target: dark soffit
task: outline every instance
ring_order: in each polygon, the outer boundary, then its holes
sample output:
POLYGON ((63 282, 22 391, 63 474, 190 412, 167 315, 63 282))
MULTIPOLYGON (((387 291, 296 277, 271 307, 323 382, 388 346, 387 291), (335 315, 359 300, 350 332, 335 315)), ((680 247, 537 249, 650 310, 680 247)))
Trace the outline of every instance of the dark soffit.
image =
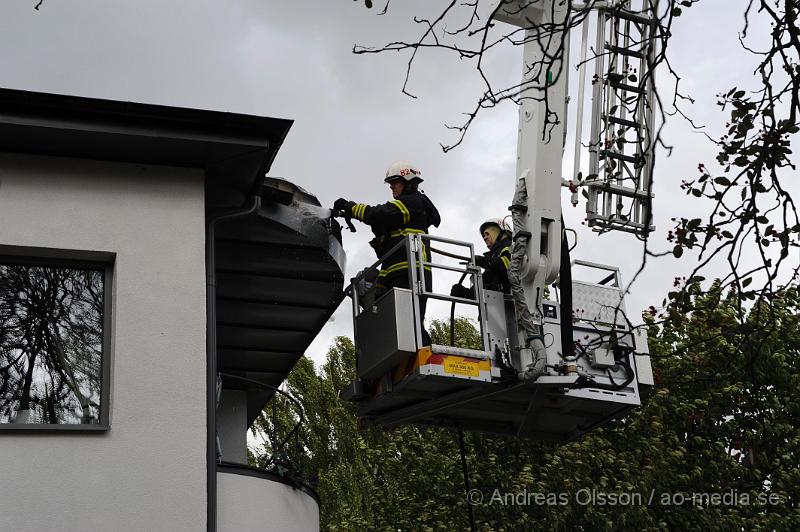
POLYGON ((0 88, 0 151, 186 167, 205 168, 213 176, 222 176, 238 189, 246 188, 267 171, 292 124, 291 120, 232 113, 62 95, 0 88), (223 171, 229 164, 236 172, 223 171))

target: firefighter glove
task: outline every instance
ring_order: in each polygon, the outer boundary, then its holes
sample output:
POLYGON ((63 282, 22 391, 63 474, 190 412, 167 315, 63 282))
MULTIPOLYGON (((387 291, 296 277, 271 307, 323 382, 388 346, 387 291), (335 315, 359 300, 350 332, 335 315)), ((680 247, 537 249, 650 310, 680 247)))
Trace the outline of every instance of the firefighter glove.
POLYGON ((475 261, 476 265, 480 267, 485 269, 488 268, 489 264, 489 260, 486 256, 480 255, 475 257, 475 261))
POLYGON ((451 289, 450 294, 451 296, 455 297, 468 298, 472 299, 472 290, 463 286, 460 284, 454 284, 451 289))
POLYGON ((346 214, 351 215, 351 209, 354 203, 343 198, 339 198, 334 202, 333 206, 334 210, 340 211, 344 211, 346 214))

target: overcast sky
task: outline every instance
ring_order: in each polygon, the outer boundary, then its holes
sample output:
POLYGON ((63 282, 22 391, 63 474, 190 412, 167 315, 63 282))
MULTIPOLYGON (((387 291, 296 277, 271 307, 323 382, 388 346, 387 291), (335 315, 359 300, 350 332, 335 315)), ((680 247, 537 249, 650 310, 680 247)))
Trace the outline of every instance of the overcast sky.
MULTIPOLYGON (((444 155, 438 144, 455 140, 443 124, 460 122, 462 112, 470 110, 482 88, 470 64, 441 53, 424 53, 411 77, 410 90, 418 96, 417 100, 401 94, 407 54, 353 55, 354 43, 374 45, 417 35, 411 14, 434 10, 443 3, 430 0, 395 1, 386 17, 351 0, 133 0, 46 0, 38 12, 33 9, 37 0, 5 0, 0 6, 0 87, 291 118, 295 121, 269 175, 285 177, 317 195, 324 206, 341 197, 374 204, 391 198, 382 180, 387 166, 396 159, 410 159, 423 170, 423 189, 439 207, 444 221, 435 234, 481 243, 476 226, 486 218, 506 216, 514 188, 517 116, 511 104, 489 111, 476 121, 461 148, 444 155)), ((693 113, 717 137, 725 120, 714 103, 716 93, 752 83, 753 60, 740 50, 735 31, 742 26, 741 0, 704 0, 679 19, 672 42, 674 66, 683 75, 682 88, 697 98, 693 113)), ((682 178, 695 178, 697 163, 714 161, 715 149, 678 120, 666 128, 666 141, 676 147, 670 159, 660 154, 656 171, 654 248, 668 249, 664 237, 671 217, 692 215, 678 187, 682 178)), ((596 235, 579 227, 585 207, 572 208, 563 194, 566 224, 579 230, 579 244, 572 257, 621 266, 623 278, 630 279, 641 261, 641 244, 630 235, 596 235)), ((669 257, 652 263, 626 303, 630 314, 662 300, 675 275, 688 273, 692 264, 669 257)), ((349 304, 343 304, 307 353, 319 363, 334 335, 352 335, 349 304)), ((366 227, 354 235, 345 233, 349 277, 374 260, 366 227)), ((520 50, 509 49, 492 55, 489 68, 498 82, 514 83, 522 71, 520 50)))

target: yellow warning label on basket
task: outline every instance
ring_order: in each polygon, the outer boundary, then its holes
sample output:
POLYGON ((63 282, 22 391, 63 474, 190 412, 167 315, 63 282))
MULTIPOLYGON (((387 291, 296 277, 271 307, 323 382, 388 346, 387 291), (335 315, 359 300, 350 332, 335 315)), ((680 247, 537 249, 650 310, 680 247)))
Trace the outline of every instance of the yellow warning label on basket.
POLYGON ((447 357, 444 361, 444 369, 445 373, 475 377, 479 377, 480 364, 480 360, 470 360, 458 357, 447 357))

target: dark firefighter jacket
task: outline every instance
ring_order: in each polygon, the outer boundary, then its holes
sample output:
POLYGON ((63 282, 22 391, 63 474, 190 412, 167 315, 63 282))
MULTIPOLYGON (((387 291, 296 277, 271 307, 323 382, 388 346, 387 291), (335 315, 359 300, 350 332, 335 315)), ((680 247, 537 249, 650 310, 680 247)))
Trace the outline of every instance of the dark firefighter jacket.
POLYGON ((508 270, 511 256, 510 249, 512 240, 503 234, 489 251, 484 253, 483 257, 476 261, 478 265, 484 268, 484 272, 482 276, 484 288, 491 290, 501 291, 505 293, 510 293, 510 283, 508 277, 508 270))
MULTIPOLYGON (((393 200, 382 205, 372 206, 359 203, 352 204, 350 208, 353 217, 369 225, 376 237, 369 243, 380 258, 408 234, 417 233, 427 233, 431 225, 438 227, 441 221, 438 211, 429 198, 420 192, 415 190, 403 193, 393 200)), ((384 285, 405 285, 402 281, 408 277, 408 261, 405 247, 401 247, 383 261, 379 279, 384 285)), ((423 261, 430 261, 429 243, 425 241, 423 252, 423 261)), ((430 267, 426 267, 426 279, 429 276, 430 267)))

